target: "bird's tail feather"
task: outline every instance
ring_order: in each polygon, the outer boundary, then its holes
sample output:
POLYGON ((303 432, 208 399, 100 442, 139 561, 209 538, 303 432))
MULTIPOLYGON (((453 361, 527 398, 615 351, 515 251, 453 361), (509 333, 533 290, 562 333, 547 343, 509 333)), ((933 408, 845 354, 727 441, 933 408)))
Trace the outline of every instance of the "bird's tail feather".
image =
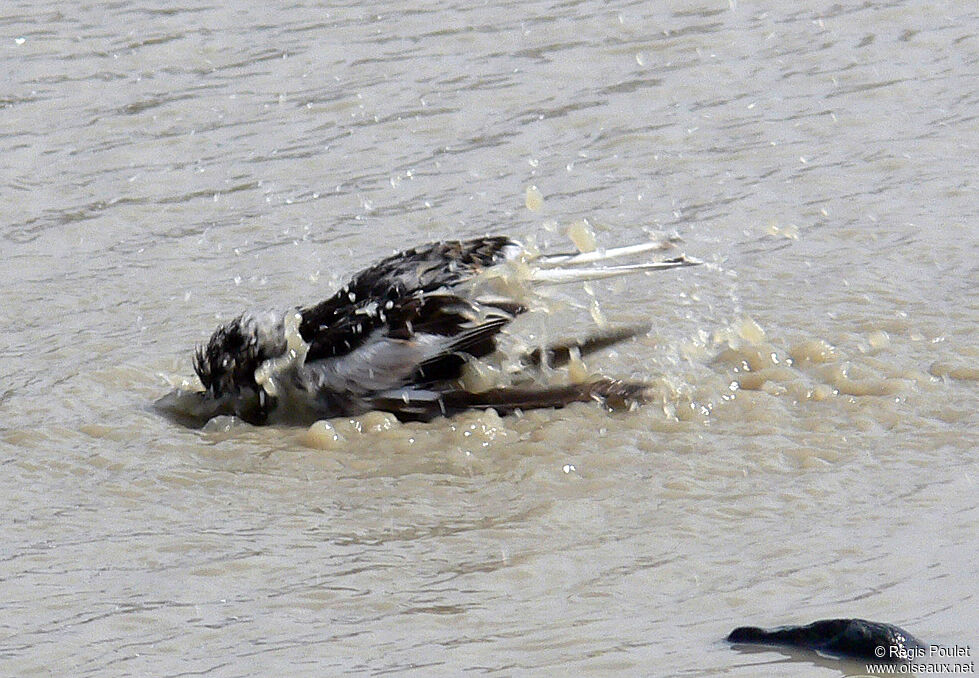
POLYGON ((588 281, 622 276, 633 273, 671 269, 702 264, 700 260, 682 255, 681 256, 666 260, 614 266, 564 267, 546 268, 548 267, 537 268, 532 271, 530 277, 533 282, 556 284, 588 281))
POLYGON ((426 421, 441 416, 448 416, 472 409, 494 409, 502 415, 521 410, 548 408, 561 408, 575 402, 599 401, 612 409, 628 409, 634 403, 645 401, 648 385, 640 382, 629 382, 601 378, 590 382, 537 388, 500 387, 477 393, 463 390, 454 390, 437 392, 405 390, 399 393, 376 397, 371 401, 374 408, 390 412, 403 421, 426 421))
POLYGON ((581 340, 572 340, 549 345, 545 347, 535 349, 522 356, 520 361, 523 365, 537 367, 544 365, 551 367, 560 367, 567 364, 575 351, 582 357, 594 352, 646 333, 650 330, 651 326, 646 324, 613 328, 592 334, 581 340))
POLYGON ((589 252, 550 254, 542 254, 533 259, 537 266, 544 268, 563 266, 573 266, 597 263, 612 259, 626 257, 653 251, 664 251, 671 247, 672 243, 665 241, 649 241, 649 242, 615 248, 599 249, 589 252))
POLYGON ((672 269, 680 267, 702 264, 699 260, 683 255, 668 259, 655 261, 643 261, 631 264, 606 265, 611 261, 670 249, 674 243, 670 241, 651 241, 632 245, 596 250, 589 252, 550 254, 539 254, 526 261, 530 268, 530 281, 548 284, 557 284, 610 278, 640 272, 672 269))

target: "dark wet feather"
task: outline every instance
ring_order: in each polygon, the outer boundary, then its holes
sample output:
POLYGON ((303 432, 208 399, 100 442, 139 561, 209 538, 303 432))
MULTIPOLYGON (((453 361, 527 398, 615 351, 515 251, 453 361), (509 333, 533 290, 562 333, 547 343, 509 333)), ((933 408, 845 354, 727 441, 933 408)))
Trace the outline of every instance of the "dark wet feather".
POLYGON ((598 401, 613 409, 622 409, 643 401, 648 384, 602 378, 591 382, 554 386, 532 387, 500 387, 477 393, 460 389, 437 392, 421 391, 414 393, 410 390, 396 396, 376 397, 371 404, 377 409, 390 412, 403 421, 427 421, 440 416, 450 416, 467 410, 492 408, 503 415, 522 410, 545 408, 562 408, 572 403, 598 401))
POLYGON ((525 365, 537 367, 544 365, 552 367, 560 367, 566 365, 571 359, 572 351, 576 351, 582 357, 594 352, 614 345, 650 331, 650 325, 636 325, 612 329, 593 334, 581 340, 574 340, 552 344, 546 347, 534 349, 521 358, 521 362, 525 365))
MULTIPOLYGON (((375 331, 382 327, 387 336, 407 339, 417 331, 449 336, 459 331, 468 320, 460 310, 473 311, 473 303, 448 291, 469 281, 482 270, 504 259, 504 248, 517 245, 507 237, 489 237, 472 240, 436 243, 411 249, 387 258, 356 275, 350 282, 330 298, 316 305, 301 309, 302 319, 299 329, 301 336, 310 346, 307 361, 342 356, 358 348, 375 331)), ((519 305, 510 304, 511 316, 516 314, 519 305)))

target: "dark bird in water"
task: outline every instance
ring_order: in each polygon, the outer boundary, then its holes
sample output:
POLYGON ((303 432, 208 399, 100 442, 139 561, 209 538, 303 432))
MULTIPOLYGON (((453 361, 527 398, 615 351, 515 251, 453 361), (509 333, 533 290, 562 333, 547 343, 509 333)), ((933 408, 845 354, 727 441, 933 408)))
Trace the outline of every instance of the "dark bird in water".
MULTIPOLYGON (((191 409, 199 416, 234 414, 249 422, 261 425, 285 412, 302 419, 357 415, 373 409, 391 412, 402 420, 426 420, 474 408, 494 408, 502 413, 522 409, 560 407, 576 401, 596 400, 612 404, 641 400, 646 385, 603 378, 568 385, 538 386, 529 381, 476 392, 463 387, 461 379, 466 362, 495 354, 499 332, 528 308, 529 290, 537 285, 582 281, 693 265, 701 262, 682 256, 662 261, 605 266, 610 259, 632 256, 662 248, 659 242, 585 253, 552 255, 534 254, 509 237, 498 236, 427 244, 388 257, 357 274, 333 296, 317 304, 281 312, 246 312, 218 328, 204 347, 199 347, 194 358, 194 369, 205 389, 191 409)), ((618 329, 528 353, 520 363, 525 369, 567 363, 572 355, 589 353, 645 331, 646 327, 618 329)))
POLYGON ((728 635, 727 640, 735 644, 755 644, 779 646, 810 650, 835 657, 855 659, 884 663, 898 663, 911 661, 924 655, 926 646, 905 630, 892 624, 853 618, 820 620, 804 626, 788 626, 766 629, 755 627, 738 627, 728 635))

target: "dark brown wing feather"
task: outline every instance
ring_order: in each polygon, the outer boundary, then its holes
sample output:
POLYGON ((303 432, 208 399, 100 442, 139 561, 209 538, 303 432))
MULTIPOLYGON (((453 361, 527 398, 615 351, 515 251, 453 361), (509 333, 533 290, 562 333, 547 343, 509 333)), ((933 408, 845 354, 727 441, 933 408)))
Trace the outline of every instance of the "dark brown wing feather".
POLYGON ((650 329, 650 325, 636 325, 616 328, 591 335, 581 340, 573 340, 550 345, 544 348, 537 348, 521 357, 521 361, 524 365, 538 367, 545 365, 552 367, 559 367, 565 365, 570 361, 572 350, 577 351, 580 356, 585 356, 596 351, 609 347, 626 340, 647 333, 650 329))
POLYGON ((402 421, 427 421, 440 416, 450 416, 469 409, 494 409, 501 414, 507 414, 519 410, 546 408, 562 408, 574 402, 584 402, 599 401, 614 409, 626 408, 633 403, 642 403, 649 385, 636 382, 626 382, 603 378, 592 382, 537 388, 502 387, 478 393, 461 390, 451 390, 438 393, 420 392, 418 397, 413 397, 410 392, 393 397, 379 397, 371 401, 375 409, 391 412, 402 421))
MULTIPOLYGON (((307 361, 345 355, 359 347, 374 331, 381 330, 393 337, 409 338, 411 334, 423 331, 450 337, 470 320, 458 310, 471 307, 472 303, 450 293, 452 289, 470 280, 484 268, 501 262, 506 256, 505 248, 517 246, 513 240, 500 236, 461 241, 440 242, 415 248, 390 256, 358 274, 345 286, 330 298, 318 304, 301 309, 300 334, 310 346, 307 361)), ((508 311, 512 317, 524 309, 513 303, 508 311)))

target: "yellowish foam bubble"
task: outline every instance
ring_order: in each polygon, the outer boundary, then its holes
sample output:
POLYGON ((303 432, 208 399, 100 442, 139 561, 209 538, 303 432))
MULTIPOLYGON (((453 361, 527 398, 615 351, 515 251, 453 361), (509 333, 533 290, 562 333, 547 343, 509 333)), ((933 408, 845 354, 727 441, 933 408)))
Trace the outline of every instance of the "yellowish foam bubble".
POLYGON ((506 424, 495 410, 489 409, 484 411, 473 411, 461 414, 453 419, 451 430, 455 443, 470 448, 487 447, 499 438, 505 438, 507 434, 506 424))
POLYGON ((932 375, 939 377, 947 377, 958 380, 979 381, 979 368, 973 366, 944 361, 937 361, 930 366, 929 371, 932 375))
POLYGON ((744 316, 737 322, 714 333, 712 342, 716 345, 725 345, 739 351, 745 344, 750 345, 761 344, 767 339, 764 329, 754 320, 748 316, 744 316))
POLYGON ((587 366, 582 359, 580 353, 577 349, 572 349, 570 353, 570 358, 567 366, 568 376, 572 383, 578 383, 590 381, 593 377, 587 366))
POLYGON ((809 363, 822 364, 834 361, 838 358, 837 352, 835 348, 827 342, 821 339, 817 339, 800 343, 790 347, 789 354, 796 363, 802 364, 809 363))
POLYGON ((567 235, 572 241, 579 252, 584 253, 596 251, 597 241, 595 232, 587 220, 582 219, 574 222, 567 230, 567 235))
POLYGON ((816 384, 811 390, 810 398, 817 402, 826 400, 830 398, 834 395, 834 390, 829 384, 816 384))
POLYGON ((532 185, 527 187, 525 195, 525 206, 532 211, 538 211, 543 207, 544 199, 542 193, 535 185, 532 185))
POLYGON ((328 420, 320 420, 311 425, 303 435, 300 441, 308 447, 323 450, 337 450, 343 447, 346 442, 333 425, 328 420))
POLYGON ((800 232, 798 226, 791 224, 781 226, 774 221, 769 224, 767 231, 768 234, 776 237, 781 237, 798 241, 800 232))
POLYGON ((737 327, 737 331, 739 336, 746 341, 752 344, 758 344, 766 340, 766 334, 763 328, 752 318, 745 316, 741 321, 737 327))
POLYGON ((868 344, 872 350, 877 351, 887 348, 890 344, 890 338, 887 332, 882 330, 875 330, 877 331, 870 332, 867 338, 868 344))
POLYGON ((857 396, 873 396, 894 395, 900 393, 904 388, 904 384, 901 380, 881 378, 851 378, 841 373, 831 381, 832 386, 841 394, 857 396))
POLYGON ((284 322, 284 332, 287 345, 287 350, 285 354, 265 361, 255 370, 255 381, 260 386, 272 397, 280 397, 279 377, 285 373, 304 364, 309 347, 300 334, 299 329, 302 318, 301 313, 297 311, 286 315, 284 322))
POLYGON ((367 434, 393 430, 401 426, 394 414, 375 410, 366 413, 358 417, 361 432, 367 434))
POLYGON ((500 369, 485 362, 477 359, 470 359, 463 367, 461 378, 462 385, 465 390, 476 393, 480 393, 501 385, 503 381, 500 369))
POLYGON ((797 378, 797 373, 790 369, 783 367, 768 367, 757 370, 740 374, 737 379, 738 384, 741 389, 754 390, 761 390, 767 385, 773 382, 786 382, 797 378))

